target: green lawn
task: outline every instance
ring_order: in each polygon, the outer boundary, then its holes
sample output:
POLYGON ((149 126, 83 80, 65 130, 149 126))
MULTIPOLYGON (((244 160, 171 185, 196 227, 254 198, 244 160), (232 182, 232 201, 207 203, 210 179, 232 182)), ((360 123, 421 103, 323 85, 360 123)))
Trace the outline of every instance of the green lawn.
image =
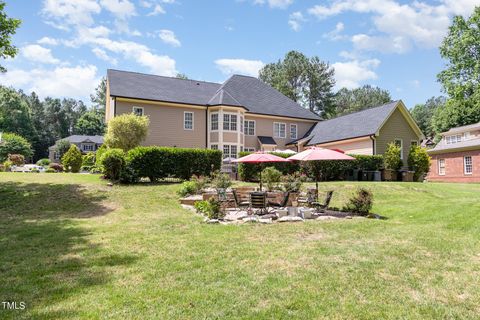
POLYGON ((390 218, 386 220, 365 219, 314 221, 292 224, 252 225, 206 225, 202 218, 180 207, 175 192, 179 185, 109 186, 96 176, 73 174, 24 174, 0 173, 0 301, 24 301, 28 307, 22 311, 0 311, 0 318, 52 319, 57 318, 170 319, 227 318, 306 319, 310 318, 343 319, 479 319, 480 309, 480 185, 401 183, 322 183, 322 189, 335 189, 333 204, 339 206, 358 185, 367 185, 375 194, 374 212, 390 218))

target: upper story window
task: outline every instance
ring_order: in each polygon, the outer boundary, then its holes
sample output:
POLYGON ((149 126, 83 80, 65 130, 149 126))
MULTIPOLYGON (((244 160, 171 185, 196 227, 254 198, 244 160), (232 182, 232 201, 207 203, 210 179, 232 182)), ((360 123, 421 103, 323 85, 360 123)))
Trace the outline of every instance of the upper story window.
POLYGON ((286 125, 287 124, 283 123, 274 122, 274 137, 279 138, 286 138, 286 125))
POLYGON ((218 113, 212 113, 210 117, 211 117, 211 130, 213 131, 218 130, 218 113))
POLYGON ((254 136, 255 134, 255 121, 253 120, 246 120, 244 121, 245 133, 247 135, 254 136))
POLYGON ((237 115, 231 114, 224 114, 223 117, 223 130, 228 131, 236 131, 237 129, 237 115))
POLYGON ((297 124, 290 124, 290 138, 293 139, 297 139, 297 124))
POLYGON ((132 111, 135 115, 139 116, 143 116, 144 114, 144 108, 142 107, 133 106, 132 111))
POLYGON ((460 142, 463 140, 464 136, 463 134, 458 134, 456 135, 446 136, 445 139, 446 144, 452 144, 460 142))
POLYGON ((194 126, 193 123, 194 119, 194 115, 193 112, 186 112, 185 110, 184 115, 184 130, 193 130, 194 126))
POLYGON ((464 159, 464 173, 467 174, 472 174, 473 170, 473 161, 471 156, 465 156, 464 159))

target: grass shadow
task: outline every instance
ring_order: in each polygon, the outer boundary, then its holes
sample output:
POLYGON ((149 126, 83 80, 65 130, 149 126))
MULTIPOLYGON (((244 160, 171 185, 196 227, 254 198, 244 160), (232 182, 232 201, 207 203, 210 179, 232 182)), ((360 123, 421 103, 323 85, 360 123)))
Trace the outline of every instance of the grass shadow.
POLYGON ((107 214, 114 210, 106 202, 107 196, 97 189, 91 190, 79 184, 66 184, 2 182, 0 186, 0 245, 2 252, 0 256, 0 272, 2 280, 0 284, 0 301, 26 302, 26 310, 8 311, 0 308, 0 318, 37 318, 78 317, 77 308, 73 307, 65 311, 49 307, 83 291, 89 287, 103 285, 109 281, 111 268, 134 263, 138 257, 134 255, 119 255, 104 251, 99 244, 92 243, 89 238, 92 231, 85 227, 80 219, 86 219, 107 214))

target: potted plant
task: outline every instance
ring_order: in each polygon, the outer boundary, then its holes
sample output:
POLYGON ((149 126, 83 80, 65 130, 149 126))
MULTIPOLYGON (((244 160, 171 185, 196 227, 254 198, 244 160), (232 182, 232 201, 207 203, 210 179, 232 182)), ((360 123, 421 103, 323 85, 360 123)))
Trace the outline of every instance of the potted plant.
POLYGON ((394 143, 390 143, 387 145, 387 149, 384 155, 384 169, 382 172, 382 180, 389 181, 397 181, 397 171, 402 167, 403 163, 401 159, 401 150, 399 146, 394 143))
POLYGON ((297 172, 295 172, 295 173, 283 176, 281 180, 283 184, 283 188, 285 192, 290 192, 289 197, 289 199, 287 205, 290 206, 292 205, 292 202, 297 200, 302 186, 303 181, 301 175, 297 172))
POLYGON ((228 175, 224 173, 216 172, 212 180, 212 184, 215 188, 217 192, 219 200, 226 200, 226 191, 232 184, 232 182, 229 176, 230 175, 228 175))

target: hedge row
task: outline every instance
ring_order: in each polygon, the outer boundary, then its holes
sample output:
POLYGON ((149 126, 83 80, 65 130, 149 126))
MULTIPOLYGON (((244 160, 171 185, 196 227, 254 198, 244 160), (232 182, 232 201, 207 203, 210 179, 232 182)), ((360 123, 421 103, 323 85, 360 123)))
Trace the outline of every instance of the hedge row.
POLYGON ((221 168, 222 155, 221 151, 217 150, 196 149, 161 147, 151 146, 153 147, 137 147, 129 151, 127 155, 127 161, 128 165, 135 173, 139 178, 148 177, 152 182, 163 178, 172 177, 183 179, 188 179, 193 175, 199 175, 206 176, 221 168))
MULTIPOLYGON (((322 172, 322 180, 343 180, 348 172, 355 169, 367 171, 376 171, 383 168, 383 156, 379 155, 350 155, 357 159, 353 161, 320 161, 316 164, 322 172)), ((261 165, 255 164, 239 164, 238 172, 241 179, 245 181, 258 181, 259 172, 265 167, 270 166, 274 167, 285 175, 301 171, 309 175, 309 171, 305 162, 294 161, 296 162, 274 163, 261 165)), ((279 153, 271 153, 284 158, 288 158, 290 155, 279 153)), ((250 154, 252 152, 241 152, 240 157, 250 154)))

